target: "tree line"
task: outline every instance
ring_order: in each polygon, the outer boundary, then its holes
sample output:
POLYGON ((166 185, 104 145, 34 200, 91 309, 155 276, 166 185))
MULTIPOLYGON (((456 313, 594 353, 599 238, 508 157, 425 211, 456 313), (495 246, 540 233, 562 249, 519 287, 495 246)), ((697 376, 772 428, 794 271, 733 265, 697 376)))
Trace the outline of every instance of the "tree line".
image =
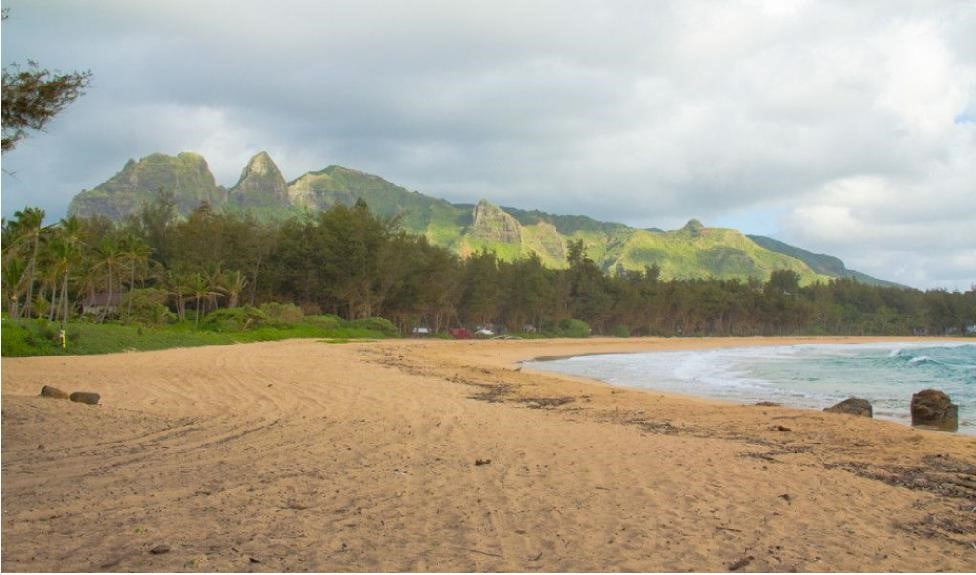
POLYGON ((263 222, 249 215, 219 213, 204 203, 186 218, 178 218, 172 196, 163 193, 126 222, 68 217, 45 227, 43 210, 27 207, 3 223, 3 296, 9 318, 43 318, 64 323, 87 311, 90 320, 152 323, 199 320, 213 310, 275 302, 296 304, 307 314, 334 314, 346 319, 384 317, 395 323, 404 335, 420 325, 440 334, 453 327, 485 327, 516 333, 635 335, 731 335, 842 334, 859 335, 964 334, 976 324, 976 288, 963 292, 870 286, 848 278, 802 286, 795 271, 776 270, 768 280, 662 279, 658 268, 603 270, 588 257, 582 239, 569 242, 566 269, 547 269, 534 254, 512 262, 500 260, 492 251, 481 251, 464 258, 400 229, 397 220, 376 217, 363 202, 276 222, 263 222))

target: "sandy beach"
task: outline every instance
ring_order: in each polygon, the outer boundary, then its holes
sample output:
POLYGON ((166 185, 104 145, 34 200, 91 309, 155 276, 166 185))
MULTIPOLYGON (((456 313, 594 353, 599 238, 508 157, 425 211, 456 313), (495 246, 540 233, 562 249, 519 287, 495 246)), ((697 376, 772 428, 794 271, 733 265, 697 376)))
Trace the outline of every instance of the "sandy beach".
POLYGON ((510 341, 392 341, 338 344, 306 340, 81 357, 4 358, 2 369, 2 570, 20 571, 976 571, 976 439, 850 416, 772 406, 740 405, 631 389, 522 369, 518 362, 535 357, 734 346, 880 341, 851 338, 647 339, 510 341), (44 384, 102 394, 99 407, 37 397, 44 384))

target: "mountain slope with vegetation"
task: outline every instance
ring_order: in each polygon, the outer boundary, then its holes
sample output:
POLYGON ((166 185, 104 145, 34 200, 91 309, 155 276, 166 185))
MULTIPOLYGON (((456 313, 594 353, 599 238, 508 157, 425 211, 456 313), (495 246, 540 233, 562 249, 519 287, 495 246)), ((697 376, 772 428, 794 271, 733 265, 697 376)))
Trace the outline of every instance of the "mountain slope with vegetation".
POLYGON ((184 152, 174 157, 161 154, 152 154, 137 161, 129 160, 121 171, 105 182, 90 190, 83 190, 72 199, 68 209, 69 215, 81 217, 104 216, 116 221, 137 213, 161 192, 171 194, 178 210, 185 214, 195 209, 203 202, 221 206, 226 200, 226 190, 217 185, 204 157, 194 153, 184 152))
POLYGON ((896 283, 878 279, 858 271, 848 269, 842 260, 834 256, 814 253, 765 236, 753 235, 746 236, 757 244, 771 251, 777 252, 800 260, 807 264, 810 268, 816 272, 830 277, 854 279, 864 284, 892 287, 907 287, 896 283))
POLYGON ((567 267, 567 242, 581 240, 590 258, 602 270, 614 273, 654 268, 661 279, 715 278, 719 279, 766 280, 774 270, 796 271, 802 284, 842 277, 881 285, 880 280, 847 269, 839 259, 802 250, 762 236, 747 236, 736 230, 706 227, 694 219, 680 230, 640 229, 577 215, 555 215, 539 211, 497 206, 483 199, 476 204, 455 204, 406 189, 378 176, 336 165, 304 174, 287 183, 268 153, 262 151, 249 161, 237 183, 229 191, 216 185, 204 159, 196 154, 182 153, 175 157, 153 154, 138 161, 130 160, 119 174, 91 190, 80 192, 72 201, 69 214, 81 216, 101 215, 117 221, 136 214, 161 192, 171 194, 177 211, 185 217, 203 202, 224 213, 251 213, 262 220, 280 220, 305 213, 312 214, 341 205, 349 207, 362 200, 381 218, 396 218, 401 230, 424 236, 433 245, 446 248, 465 258, 484 250, 495 252, 503 262, 535 255, 544 266, 559 270, 567 267))
MULTIPOLYGON (((339 338, 416 333, 414 328, 445 335, 452 328, 503 330, 530 338, 541 334, 581 338, 589 334, 640 335, 935 334, 964 335, 976 324, 976 290, 963 293, 870 286, 845 278, 802 285, 799 271, 776 268, 766 281, 712 278, 662 279, 662 267, 604 270, 597 265, 581 237, 567 242, 564 268, 547 268, 536 254, 505 261, 491 251, 478 250, 463 258, 372 213, 363 200, 300 217, 265 222, 233 212, 222 212, 203 205, 184 218, 177 217, 174 204, 162 197, 139 217, 108 226, 105 219, 70 217, 45 226, 43 210, 27 207, 2 224, 3 354, 89 353, 301 336, 339 338), (90 323, 100 324, 106 329, 88 330, 90 323), (61 328, 68 341, 58 341, 61 328)), ((744 239, 734 230, 711 230, 693 222, 676 232, 639 232, 684 247, 683 259, 698 261, 718 245, 731 250, 744 239)), ((515 219, 499 209, 482 204, 476 217, 494 234, 496 218, 511 229, 515 219)), ((529 240, 523 231, 516 237, 514 228, 497 237, 516 247, 529 240)))

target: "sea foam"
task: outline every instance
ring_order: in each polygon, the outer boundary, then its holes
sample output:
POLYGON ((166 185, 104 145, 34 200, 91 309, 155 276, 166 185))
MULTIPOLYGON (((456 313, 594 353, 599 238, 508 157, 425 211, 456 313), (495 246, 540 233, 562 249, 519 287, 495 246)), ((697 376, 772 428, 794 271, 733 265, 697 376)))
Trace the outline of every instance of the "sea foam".
POLYGON ((776 401, 790 406, 822 409, 852 396, 863 397, 873 404, 876 417, 908 423, 910 395, 926 387, 944 390, 960 408, 960 432, 976 434, 976 344, 964 342, 885 342, 868 344, 812 344, 714 349, 707 350, 582 356, 545 362, 527 362, 527 367, 560 372, 597 379, 616 385, 707 397, 745 403, 776 401))

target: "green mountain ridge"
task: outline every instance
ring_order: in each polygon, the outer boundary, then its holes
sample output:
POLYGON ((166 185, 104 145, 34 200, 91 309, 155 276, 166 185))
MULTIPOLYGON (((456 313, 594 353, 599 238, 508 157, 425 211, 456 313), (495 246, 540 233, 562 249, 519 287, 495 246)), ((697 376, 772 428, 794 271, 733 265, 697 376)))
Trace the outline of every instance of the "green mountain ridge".
POLYGON ((747 236, 734 229, 710 228, 693 219, 680 230, 640 229, 579 215, 557 215, 535 210, 496 206, 483 198, 476 204, 455 204, 398 186, 376 175, 336 165, 308 172, 288 182, 266 152, 255 155, 245 166, 237 183, 229 190, 217 185, 203 157, 185 152, 174 157, 155 153, 138 161, 130 160, 116 176, 90 190, 83 190, 72 199, 68 214, 82 216, 101 215, 117 221, 136 213, 161 190, 172 194, 178 211, 184 216, 204 202, 224 212, 249 212, 263 218, 276 218, 328 209, 338 204, 351 205, 361 198, 381 217, 397 218, 403 230, 425 236, 432 244, 448 248, 464 257, 480 250, 493 250, 501 259, 510 260, 535 254, 550 268, 566 268, 566 243, 571 240, 583 240, 589 257, 604 270, 640 270, 657 265, 662 279, 682 278, 765 279, 778 268, 796 271, 804 284, 836 277, 851 277, 866 283, 894 285, 848 269, 838 258, 803 250, 764 236, 747 236))
POLYGON ((897 283, 879 279, 855 270, 848 269, 842 260, 834 256, 814 253, 785 243, 770 237, 755 235, 747 235, 747 237, 759 245, 769 250, 778 252, 795 258, 804 262, 815 272, 832 277, 854 279, 862 283, 884 287, 892 287, 903 288, 908 287, 897 283))
POLYGON ((181 213, 188 213, 205 201, 213 205, 219 205, 225 202, 228 192, 217 184, 203 156, 189 152, 183 152, 174 157, 156 153, 145 157, 137 161, 129 159, 121 171, 105 182, 90 190, 83 190, 72 199, 69 208, 69 215, 87 217, 99 215, 118 220, 139 211, 144 203, 151 201, 160 190, 175 192, 174 198, 181 213))

